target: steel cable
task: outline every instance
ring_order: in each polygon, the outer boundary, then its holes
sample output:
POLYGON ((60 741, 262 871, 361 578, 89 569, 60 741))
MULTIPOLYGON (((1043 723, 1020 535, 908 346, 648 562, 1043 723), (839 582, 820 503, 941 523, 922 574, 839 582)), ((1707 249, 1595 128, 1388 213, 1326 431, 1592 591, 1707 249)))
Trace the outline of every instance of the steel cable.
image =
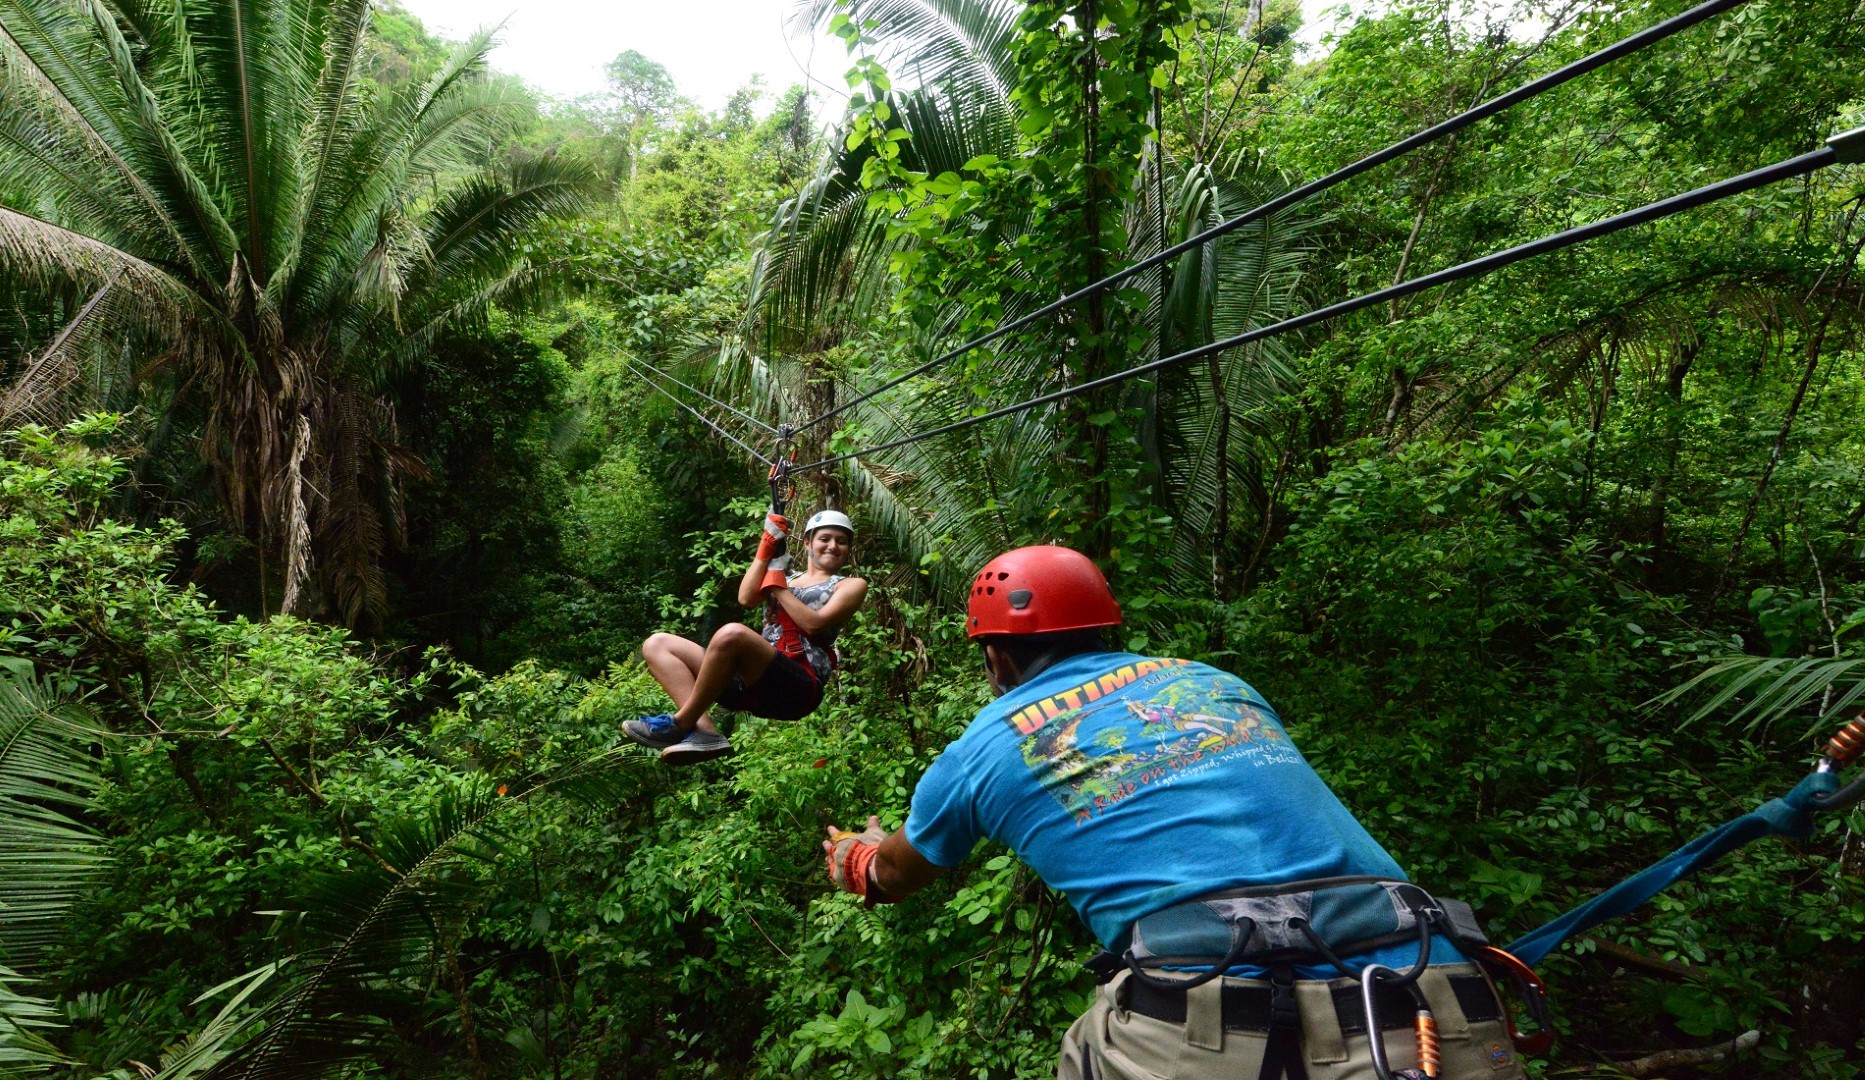
MULTIPOLYGON (((757 460, 768 466, 774 465, 773 459, 762 454, 735 436, 694 407, 681 399, 655 380, 635 360, 624 357, 625 362, 637 373, 635 374, 676 404, 687 410, 721 436, 744 450, 757 460)), ((645 365, 658 373, 658 369, 645 365)))
POLYGON ((669 373, 644 361, 631 359, 627 362, 645 367, 664 378, 710 402, 747 421, 766 433, 775 436, 779 434, 778 428, 766 423, 747 413, 697 388, 690 385, 669 373))
POLYGON ((1362 309, 1459 280, 1484 275, 1518 262, 1678 213, 1842 161, 1853 163, 1865 160, 1865 127, 1831 139, 1820 149, 1589 224, 1557 233, 1344 301, 1081 384, 1051 392, 913 435, 792 468, 791 473, 806 472, 927 439, 1081 394, 1169 367, 1323 322, 1362 309))
POLYGON ((1338 184, 1471 125, 1747 2, 1743 0, 1711 0, 1476 106, 1316 180, 1310 182, 1079 289, 918 366, 799 425, 795 431, 805 431, 849 409, 982 346, 1024 328, 1075 303, 1233 231, 1298 204, 1338 184))

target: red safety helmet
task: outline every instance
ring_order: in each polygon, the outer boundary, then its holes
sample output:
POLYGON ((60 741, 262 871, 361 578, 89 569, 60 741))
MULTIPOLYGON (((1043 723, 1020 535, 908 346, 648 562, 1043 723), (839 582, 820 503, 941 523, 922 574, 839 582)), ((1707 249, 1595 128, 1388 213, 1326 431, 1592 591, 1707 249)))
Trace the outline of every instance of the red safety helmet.
POLYGON ((967 635, 971 638, 997 634, 1034 634, 1119 625, 1123 616, 1104 575, 1087 556, 1062 546, 1045 545, 1020 548, 1004 553, 987 564, 974 580, 967 611, 967 635))

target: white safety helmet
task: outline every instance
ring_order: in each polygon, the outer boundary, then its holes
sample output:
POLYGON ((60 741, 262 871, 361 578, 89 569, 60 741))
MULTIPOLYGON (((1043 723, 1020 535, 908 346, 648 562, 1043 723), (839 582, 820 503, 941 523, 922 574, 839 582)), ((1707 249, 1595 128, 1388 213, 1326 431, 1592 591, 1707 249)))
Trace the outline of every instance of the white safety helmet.
POLYGON ((805 525, 804 536, 806 540, 818 529, 824 527, 837 527, 847 532, 852 540, 855 531, 849 518, 844 513, 834 510, 822 510, 811 516, 805 525))

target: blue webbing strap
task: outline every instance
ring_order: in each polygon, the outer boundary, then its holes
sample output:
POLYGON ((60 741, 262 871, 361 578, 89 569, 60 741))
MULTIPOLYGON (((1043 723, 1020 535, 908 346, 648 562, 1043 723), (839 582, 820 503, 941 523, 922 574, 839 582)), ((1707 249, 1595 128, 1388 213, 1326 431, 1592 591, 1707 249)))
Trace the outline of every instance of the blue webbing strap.
POLYGON ((1667 887, 1747 843, 1770 835, 1803 838, 1811 833, 1813 798, 1836 791, 1841 781, 1837 773, 1821 772, 1808 775, 1791 792, 1701 836, 1646 869, 1511 943, 1506 950, 1528 965, 1534 965, 1570 937, 1638 908, 1667 887))

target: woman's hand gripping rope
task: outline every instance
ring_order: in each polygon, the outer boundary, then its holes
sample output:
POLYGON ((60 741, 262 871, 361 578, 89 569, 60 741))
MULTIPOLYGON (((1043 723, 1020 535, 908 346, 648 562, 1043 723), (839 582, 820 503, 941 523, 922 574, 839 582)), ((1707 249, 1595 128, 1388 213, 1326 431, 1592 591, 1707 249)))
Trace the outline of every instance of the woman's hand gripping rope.
POLYGON ((862 896, 867 907, 897 902, 882 891, 873 878, 872 866, 880 845, 887 837, 877 816, 870 816, 866 830, 859 832, 843 830, 833 825, 827 827, 828 839, 823 842, 826 869, 831 882, 839 889, 862 896))
POLYGON ((772 588, 780 588, 786 586, 789 558, 786 549, 787 539, 791 524, 785 516, 773 510, 767 513, 756 558, 769 564, 760 587, 760 593, 772 588))

